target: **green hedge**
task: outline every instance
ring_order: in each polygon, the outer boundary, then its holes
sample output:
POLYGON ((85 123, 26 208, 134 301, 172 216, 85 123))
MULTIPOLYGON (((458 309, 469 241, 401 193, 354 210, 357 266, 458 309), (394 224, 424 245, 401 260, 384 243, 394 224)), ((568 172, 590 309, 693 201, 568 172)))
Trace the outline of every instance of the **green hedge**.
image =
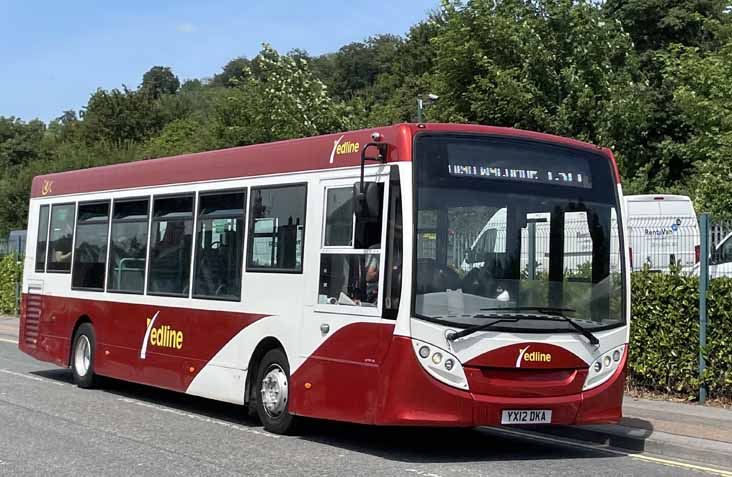
POLYGON ((16 284, 22 270, 22 261, 19 262, 14 255, 0 257, 0 313, 5 314, 10 314, 15 312, 15 298, 16 284))
MULTIPOLYGON (((632 304, 631 343, 629 359, 629 384, 634 387, 671 394, 691 399, 697 396, 700 383, 698 372, 699 340, 698 305, 698 278, 684 276, 678 273, 666 274, 639 272, 632 275, 632 304)), ((708 314, 707 345, 704 351, 707 361, 707 368, 703 380, 708 387, 710 397, 723 398, 732 398, 732 278, 719 278, 710 281, 708 296, 708 314)))

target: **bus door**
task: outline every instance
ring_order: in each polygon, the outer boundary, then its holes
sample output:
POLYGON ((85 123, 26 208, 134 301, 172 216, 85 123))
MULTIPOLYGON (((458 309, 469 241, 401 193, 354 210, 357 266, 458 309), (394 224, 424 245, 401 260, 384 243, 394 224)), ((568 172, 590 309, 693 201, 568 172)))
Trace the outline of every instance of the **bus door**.
POLYGON ((360 190, 359 176, 351 176, 343 179, 322 181, 319 188, 322 206, 318 255, 312 259, 318 266, 317 274, 313 273, 307 287, 308 301, 312 306, 306 306, 302 336, 303 364, 294 376, 293 385, 306 389, 300 402, 293 395, 293 407, 298 413, 333 419, 346 419, 367 423, 371 418, 376 395, 378 368, 392 337, 394 320, 382 318, 385 259, 387 228, 386 214, 389 201, 389 168, 382 172, 366 177, 363 196, 355 197, 360 190), (354 206, 361 208, 354 214, 354 206))

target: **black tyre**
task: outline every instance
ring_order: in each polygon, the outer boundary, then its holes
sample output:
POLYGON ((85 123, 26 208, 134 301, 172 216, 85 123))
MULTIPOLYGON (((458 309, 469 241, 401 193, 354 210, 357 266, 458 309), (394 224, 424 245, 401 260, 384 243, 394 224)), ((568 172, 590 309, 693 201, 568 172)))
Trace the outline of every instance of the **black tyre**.
POLYGON ((89 323, 83 323, 77 330, 73 338, 71 354, 71 366, 74 384, 82 388, 89 388, 93 387, 95 381, 94 370, 95 339, 94 327, 89 323))
POLYGON ((280 349, 274 349, 267 352, 260 363, 256 379, 256 409, 258 417, 267 431, 277 434, 291 434, 295 432, 299 419, 289 413, 289 365, 285 353, 280 349))

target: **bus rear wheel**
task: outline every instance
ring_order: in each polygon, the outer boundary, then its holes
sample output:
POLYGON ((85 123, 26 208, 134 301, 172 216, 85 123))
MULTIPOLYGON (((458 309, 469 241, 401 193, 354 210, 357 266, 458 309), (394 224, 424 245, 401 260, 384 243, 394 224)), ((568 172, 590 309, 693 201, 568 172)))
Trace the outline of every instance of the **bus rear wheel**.
POLYGON ((258 417, 267 431, 277 434, 292 434, 296 429, 298 418, 289 413, 289 381, 290 377, 288 361, 283 351, 279 349, 272 349, 265 354, 258 368, 256 396, 256 409, 258 417))
POLYGON ((95 334, 91 323, 83 323, 77 330, 74 336, 71 359, 71 365, 74 383, 81 388, 92 388, 95 380, 94 369, 95 334))

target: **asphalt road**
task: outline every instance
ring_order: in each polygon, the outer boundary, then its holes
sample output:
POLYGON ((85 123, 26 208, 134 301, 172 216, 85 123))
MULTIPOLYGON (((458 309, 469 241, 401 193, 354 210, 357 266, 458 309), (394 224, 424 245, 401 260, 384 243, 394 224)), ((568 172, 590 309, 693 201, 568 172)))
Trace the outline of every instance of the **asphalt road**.
POLYGON ((99 389, 83 390, 72 385, 70 372, 32 359, 18 351, 11 338, 0 339, 0 475, 210 475, 369 475, 443 476, 464 475, 606 475, 616 477, 620 475, 666 476, 679 475, 711 475, 692 467, 685 467, 644 456, 634 456, 551 441, 544 441, 489 429, 467 430, 379 428, 312 421, 299 437, 276 436, 266 432, 255 422, 245 417, 240 407, 113 380, 105 380, 99 389))

